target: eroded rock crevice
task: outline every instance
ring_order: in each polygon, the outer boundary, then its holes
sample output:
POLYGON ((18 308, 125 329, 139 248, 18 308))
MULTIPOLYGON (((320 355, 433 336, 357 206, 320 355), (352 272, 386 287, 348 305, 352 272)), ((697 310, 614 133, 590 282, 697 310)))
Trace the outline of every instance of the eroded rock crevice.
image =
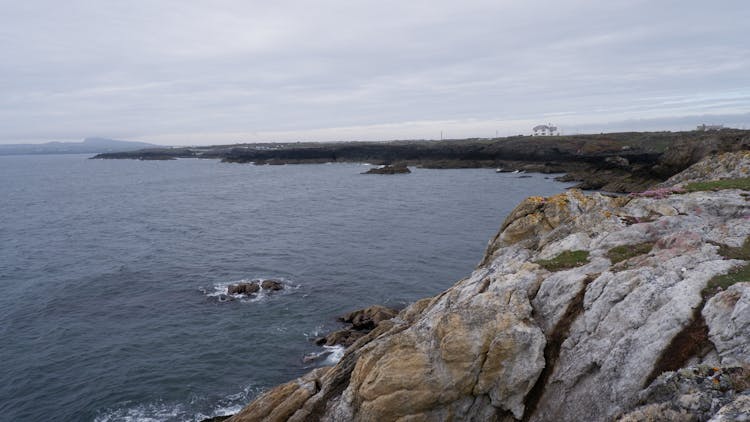
POLYGON ((572 324, 584 311, 584 299, 588 285, 598 277, 598 274, 591 274, 585 278, 579 291, 568 304, 564 313, 551 332, 547 336, 544 354, 545 362, 545 366, 542 372, 526 398, 525 405, 526 407, 523 420, 526 421, 530 420, 534 413, 537 405, 543 394, 550 376, 553 372, 563 343, 567 338, 572 324))
POLYGON ((701 312, 703 308, 703 303, 694 311, 693 320, 681 331, 677 334, 663 351, 656 362, 643 387, 647 387, 660 375, 665 372, 674 371, 679 369, 686 365, 693 358, 699 358, 705 356, 713 347, 708 337, 709 332, 708 327, 701 312))

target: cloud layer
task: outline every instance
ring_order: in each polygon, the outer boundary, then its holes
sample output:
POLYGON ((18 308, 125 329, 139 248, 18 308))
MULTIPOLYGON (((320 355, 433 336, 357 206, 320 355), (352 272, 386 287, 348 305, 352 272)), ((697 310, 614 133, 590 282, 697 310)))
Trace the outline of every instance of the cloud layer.
POLYGON ((750 45, 747 41, 750 4, 744 0, 716 1, 513 1, 289 1, 181 0, 111 2, 86 0, 57 1, 32 0, 0 3, 0 143, 78 139, 93 135, 181 144, 274 140, 328 140, 426 138, 478 136, 527 132, 533 123, 551 121, 568 131, 636 129, 659 121, 662 129, 683 129, 703 120, 750 126, 750 45))

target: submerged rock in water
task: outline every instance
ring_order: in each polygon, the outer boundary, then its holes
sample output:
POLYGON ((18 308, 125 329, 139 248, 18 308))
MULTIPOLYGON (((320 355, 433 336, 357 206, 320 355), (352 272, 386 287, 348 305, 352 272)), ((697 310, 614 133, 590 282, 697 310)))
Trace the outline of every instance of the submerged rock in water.
MULTIPOLYGON (((663 195, 613 198, 598 194, 584 195, 577 189, 547 198, 528 198, 512 212, 488 246, 483 261, 473 273, 436 297, 420 300, 391 318, 378 310, 347 314, 343 320, 366 328, 379 319, 374 328, 349 347, 335 366, 314 371, 299 379, 267 391, 229 421, 236 422, 262 420, 374 421, 379 420, 575 421, 642 420, 747 420, 750 386, 746 371, 750 364, 750 280, 746 278, 748 261, 739 251, 750 235, 750 204, 738 189, 684 193, 668 192, 663 195), (588 259, 575 266, 550 271, 539 263, 561 260, 572 251, 584 251, 588 259), (723 289, 712 297, 706 294, 717 284, 723 289)), ((684 178, 691 181, 696 173, 718 178, 735 163, 746 158, 724 155, 689 171, 684 178)))

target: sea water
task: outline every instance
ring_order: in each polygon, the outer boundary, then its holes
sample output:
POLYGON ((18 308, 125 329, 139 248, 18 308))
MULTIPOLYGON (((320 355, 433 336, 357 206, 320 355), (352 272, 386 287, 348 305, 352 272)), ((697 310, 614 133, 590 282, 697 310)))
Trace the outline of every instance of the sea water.
POLYGON ((0 420, 119 421, 192 421, 237 411, 261 391, 294 378, 317 366, 334 362, 341 350, 324 350, 310 340, 340 326, 336 316, 374 303, 399 308, 421 298, 435 295, 472 272, 506 215, 526 196, 555 194, 568 186, 541 175, 498 174, 492 169, 433 170, 417 169, 407 175, 361 175, 369 167, 358 164, 259 166, 193 159, 167 161, 93 160, 81 155, 0 156, 0 420), (230 283, 269 278, 282 280, 284 290, 230 300, 223 295, 230 283), (325 357, 317 362, 303 362, 305 354, 325 357))

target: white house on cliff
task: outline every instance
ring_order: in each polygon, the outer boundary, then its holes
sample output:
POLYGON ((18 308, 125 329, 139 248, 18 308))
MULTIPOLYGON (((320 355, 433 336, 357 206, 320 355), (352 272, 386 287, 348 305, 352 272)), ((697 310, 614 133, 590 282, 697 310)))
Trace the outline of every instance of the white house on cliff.
POLYGON ((550 123, 546 124, 548 125, 544 125, 544 124, 533 127, 533 136, 549 136, 557 134, 558 128, 550 123))

